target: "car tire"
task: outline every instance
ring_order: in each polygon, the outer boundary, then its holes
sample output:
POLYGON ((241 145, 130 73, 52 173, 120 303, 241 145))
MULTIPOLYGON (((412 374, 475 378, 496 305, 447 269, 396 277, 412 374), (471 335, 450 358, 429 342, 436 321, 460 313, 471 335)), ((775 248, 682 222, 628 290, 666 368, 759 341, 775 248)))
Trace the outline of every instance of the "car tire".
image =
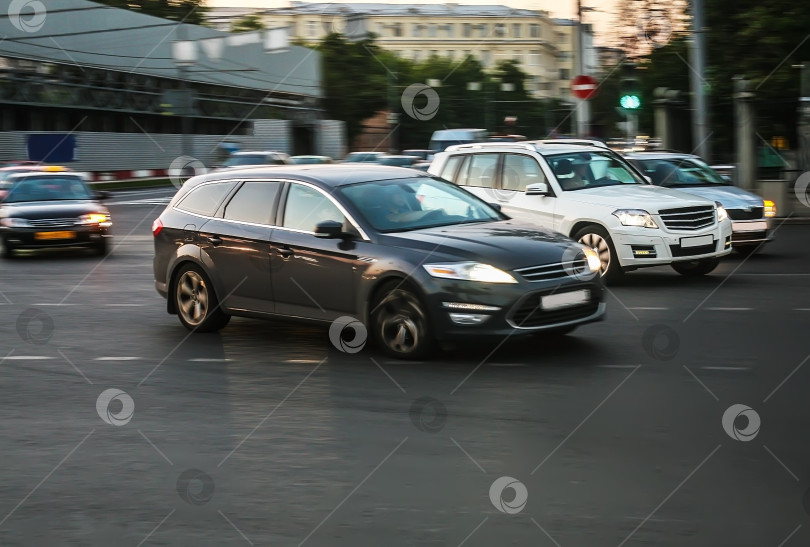
POLYGON ((13 259, 15 256, 15 250, 13 246, 9 243, 7 241, 3 241, 2 252, 2 258, 7 259, 13 259))
POLYGON ((678 273, 685 276, 694 277, 706 275, 713 271, 718 265, 720 261, 719 258, 709 258, 691 261, 676 262, 670 265, 678 273))
POLYGON ((378 290, 369 315, 374 339, 384 353, 394 358, 411 360, 422 358, 429 354, 433 344, 426 308, 414 289, 403 281, 398 280, 386 283, 378 290))
POLYGON ((617 255, 611 238, 606 229, 597 225, 593 224, 584 227, 579 230, 572 236, 574 240, 592 248, 599 254, 602 265, 600 272, 601 277, 605 281, 615 281, 622 277, 623 271, 621 266, 618 261, 617 255))
POLYGON ((230 319, 230 315, 225 314, 220 308, 218 299, 209 278, 198 266, 189 264, 182 267, 178 273, 173 287, 172 296, 179 320, 188 329, 195 332, 215 332, 226 326, 230 319))

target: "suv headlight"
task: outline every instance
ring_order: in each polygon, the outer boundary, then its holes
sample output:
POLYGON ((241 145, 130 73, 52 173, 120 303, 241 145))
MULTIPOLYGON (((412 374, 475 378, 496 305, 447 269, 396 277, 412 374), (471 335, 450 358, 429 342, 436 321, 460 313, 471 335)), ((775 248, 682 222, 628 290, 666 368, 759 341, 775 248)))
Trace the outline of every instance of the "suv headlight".
POLYGON ((729 217, 727 212, 720 202, 715 202, 716 206, 717 216, 718 222, 726 221, 729 217))
POLYGON ((433 277, 490 283, 517 283, 514 277, 510 274, 491 265, 475 262, 458 262, 460 263, 428 264, 423 265, 426 271, 433 277))
POLYGON ((658 227, 651 215, 646 210, 632 209, 621 209, 613 212, 612 214, 618 218, 622 225, 627 226, 632 226, 650 228, 658 228, 658 227))
POLYGON ((7 227, 14 228, 29 227, 31 226, 28 220, 23 218, 2 218, 0 221, 0 225, 7 227))

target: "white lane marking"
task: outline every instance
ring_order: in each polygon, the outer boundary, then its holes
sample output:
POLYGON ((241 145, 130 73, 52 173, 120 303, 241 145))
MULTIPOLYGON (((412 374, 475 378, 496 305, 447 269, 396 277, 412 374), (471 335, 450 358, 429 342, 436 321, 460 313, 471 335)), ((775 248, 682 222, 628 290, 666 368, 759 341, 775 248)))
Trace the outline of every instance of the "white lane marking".
POLYGON ((75 306, 79 304, 71 303, 36 303, 32 305, 35 306, 47 306, 51 307, 70 306, 75 306))
POLYGON ((320 360, 300 359, 289 359, 291 360, 286 360, 282 362, 288 363, 299 364, 316 364, 320 362, 320 360))
POLYGON ((129 361, 142 360, 142 357, 128 356, 107 356, 103 357, 99 357, 94 359, 94 361, 129 361))
POLYGON ((146 305, 144 304, 132 304, 122 303, 120 304, 105 304, 106 307, 141 307, 146 305))
POLYGON ((596 365, 597 368, 621 369, 632 369, 637 368, 637 365, 596 365))
POLYGON ((224 362, 231 361, 231 359, 225 358, 192 358, 188 360, 191 362, 224 362))
POLYGON ((750 367, 744 367, 722 366, 705 366, 700 368, 704 370, 727 371, 741 371, 750 370, 750 367))
POLYGON ((810 311, 810 308, 795 308, 794 311, 810 311))
POLYGON ((668 307, 631 307, 627 309, 634 310, 638 310, 663 311, 671 309, 668 307))
POLYGON ((752 311, 754 308, 746 307, 707 307, 706 310, 711 311, 752 311))
POLYGON ((16 355, 6 356, 5 360, 51 360, 55 358, 48 356, 34 356, 16 355))
POLYGON ((526 366, 525 364, 521 363, 488 363, 487 366, 496 367, 521 367, 526 366))

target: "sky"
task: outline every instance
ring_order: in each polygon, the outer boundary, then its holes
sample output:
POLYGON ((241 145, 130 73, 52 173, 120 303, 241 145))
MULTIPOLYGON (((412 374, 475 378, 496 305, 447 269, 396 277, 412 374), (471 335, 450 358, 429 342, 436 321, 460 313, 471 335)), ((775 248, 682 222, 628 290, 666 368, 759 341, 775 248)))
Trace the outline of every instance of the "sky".
MULTIPOLYGON (((544 10, 549 12, 552 17, 567 18, 571 19, 576 18, 577 0, 547 0, 543 1, 517 0, 455 0, 457 4, 472 5, 478 4, 489 5, 504 5, 515 8, 544 10)), ((593 8, 597 11, 585 13, 584 22, 593 24, 597 34, 596 41, 601 42, 599 34, 605 34, 608 30, 615 17, 613 13, 616 0, 582 0, 583 7, 593 8)), ((235 7, 262 8, 282 7, 290 4, 285 0, 207 0, 206 5, 210 7, 235 7)), ((429 4, 443 4, 448 2, 433 0, 422 0, 418 2, 392 1, 385 1, 390 4, 402 3, 410 5, 429 4)))

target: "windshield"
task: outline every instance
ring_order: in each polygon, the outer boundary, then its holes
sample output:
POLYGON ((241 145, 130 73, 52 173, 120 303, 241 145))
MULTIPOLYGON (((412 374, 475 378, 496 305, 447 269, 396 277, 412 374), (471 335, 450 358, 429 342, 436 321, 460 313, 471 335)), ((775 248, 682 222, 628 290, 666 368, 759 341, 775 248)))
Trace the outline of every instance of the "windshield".
POLYGON ((13 181, 12 186, 4 200, 7 203, 61 200, 82 200, 93 199, 93 195, 81 179, 76 177, 30 176, 13 181))
POLYGON ((453 184, 427 177, 362 183, 345 187, 340 190, 376 230, 383 232, 399 232, 476 222, 488 222, 502 219, 501 215, 484 202, 453 184))
POLYGON ((613 186, 625 184, 647 184, 647 182, 638 176, 631 167, 618 156, 607 151, 551 154, 546 157, 563 191, 572 191, 598 187, 613 186))
POLYGON ((638 160, 643 167, 645 174, 651 178, 653 184, 666 187, 677 187, 723 185, 729 184, 706 164, 700 160, 691 158, 683 159, 652 159, 638 160))

